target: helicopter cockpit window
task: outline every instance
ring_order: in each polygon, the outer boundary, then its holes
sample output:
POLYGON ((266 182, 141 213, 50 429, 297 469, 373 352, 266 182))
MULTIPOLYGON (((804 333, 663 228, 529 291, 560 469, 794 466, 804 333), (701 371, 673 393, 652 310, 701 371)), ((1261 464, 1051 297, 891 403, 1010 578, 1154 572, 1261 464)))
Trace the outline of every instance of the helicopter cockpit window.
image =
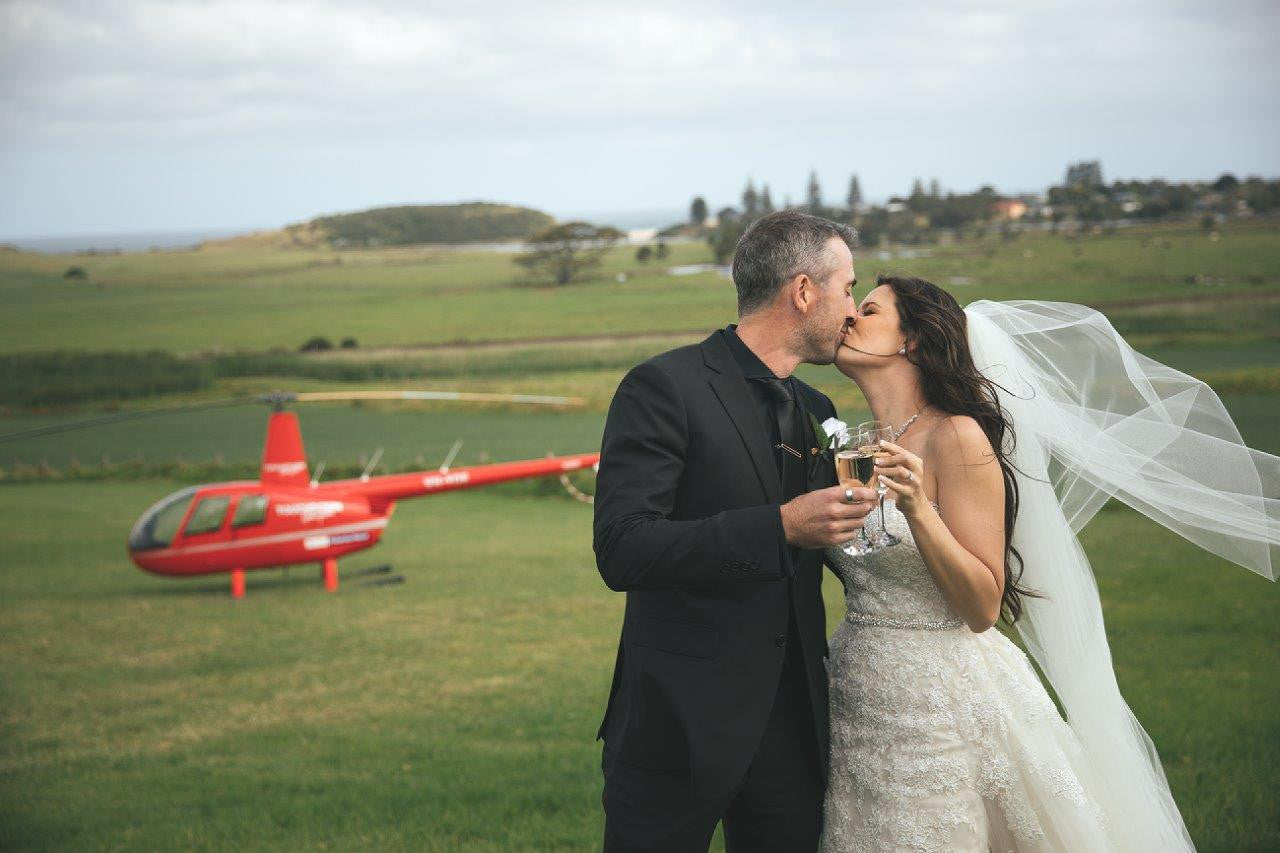
POLYGON ((262 523, 265 519, 268 500, 266 495, 245 495, 238 502, 231 525, 236 528, 258 524, 262 523))
POLYGON ((134 550, 143 550, 167 547, 174 537, 182 520, 191 504, 198 487, 192 486, 171 494, 148 509, 139 519, 131 531, 129 538, 129 549, 134 550))
POLYGON ((221 527, 229 505, 229 497, 224 496, 201 499, 185 528, 184 534, 188 536, 216 531, 221 527))

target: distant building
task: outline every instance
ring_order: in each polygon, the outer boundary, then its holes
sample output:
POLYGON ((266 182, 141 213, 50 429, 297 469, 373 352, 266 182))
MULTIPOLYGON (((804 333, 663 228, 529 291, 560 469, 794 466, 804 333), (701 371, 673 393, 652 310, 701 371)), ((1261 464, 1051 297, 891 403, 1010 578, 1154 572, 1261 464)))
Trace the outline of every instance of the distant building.
POLYGON ((995 202, 992 207, 993 217, 998 220, 1014 221, 1021 219, 1027 212, 1028 208, 1027 203, 1020 199, 1002 199, 995 202))

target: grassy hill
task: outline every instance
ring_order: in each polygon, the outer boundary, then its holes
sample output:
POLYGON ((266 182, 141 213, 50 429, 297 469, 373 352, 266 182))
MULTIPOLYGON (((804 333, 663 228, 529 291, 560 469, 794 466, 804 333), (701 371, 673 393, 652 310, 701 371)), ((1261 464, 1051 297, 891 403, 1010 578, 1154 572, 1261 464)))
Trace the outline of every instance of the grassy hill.
POLYGON ((394 206, 320 217, 276 231, 262 232, 208 243, 210 247, 233 248, 309 248, 327 246, 340 248, 496 242, 522 239, 554 223, 554 217, 532 208, 484 202, 471 202, 458 204, 394 206))

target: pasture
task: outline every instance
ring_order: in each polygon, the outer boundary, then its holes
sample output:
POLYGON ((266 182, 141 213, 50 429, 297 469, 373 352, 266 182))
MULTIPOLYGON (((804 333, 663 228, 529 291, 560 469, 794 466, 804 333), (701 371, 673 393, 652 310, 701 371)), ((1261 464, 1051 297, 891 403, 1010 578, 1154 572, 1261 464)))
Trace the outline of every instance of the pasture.
MULTIPOLYGON (((590 510, 564 497, 465 492, 402 505, 380 549, 344 561, 344 570, 389 561, 408 578, 400 587, 369 587, 349 578, 336 595, 326 595, 310 568, 250 574, 247 599, 230 601, 225 577, 176 581, 138 573, 123 554, 123 536, 136 514, 173 483, 35 483, 0 489, 0 534, 6 549, 0 580, 0 681, 4 686, 3 737, 0 741, 0 847, 7 849, 592 849, 600 840, 598 747, 592 740, 608 687, 623 598, 603 588, 590 557, 590 510)), ((1099 576, 1121 687, 1159 749, 1174 792, 1201 851, 1265 850, 1280 844, 1274 790, 1280 760, 1278 624, 1280 601, 1272 584, 1202 553, 1125 509, 1102 512, 1084 537, 1099 576)), ((829 577, 825 590, 832 629, 844 610, 838 583, 829 577)))
MULTIPOLYGON (((175 415, 0 446, 0 849, 594 849, 600 838, 598 747, 592 740, 608 686, 622 603, 596 575, 590 545, 590 510, 553 488, 506 487, 402 503, 380 548, 342 561, 343 573, 390 561, 407 583, 381 588, 350 575, 336 595, 325 595, 312 568, 250 573, 246 600, 231 602, 225 577, 175 582, 137 572, 123 551, 133 518, 180 480, 240 476, 260 455, 266 411, 250 408, 175 415)), ((529 287, 506 254, 426 248, 352 251, 229 249, 66 257, 0 251, 0 356, 161 350, 210 371, 204 388, 38 406, 20 405, 0 386, 0 434, 99 414, 280 389, 408 387, 581 395, 587 404, 571 411, 422 404, 300 407, 309 460, 349 468, 382 446, 384 470, 437 466, 456 437, 465 440, 457 465, 595 449, 614 386, 631 364, 733 320, 733 286, 719 274, 671 275, 668 266, 711 260, 703 244, 674 244, 670 259, 638 265, 632 248, 614 250, 597 276, 566 288, 529 287), (314 335, 358 338, 358 349, 298 355, 297 346, 314 335), (69 265, 85 267, 87 281, 64 280, 69 265)), ((1263 850, 1280 848, 1280 811, 1270 793, 1280 781, 1280 589, 1181 541, 1126 509, 1107 507, 1082 536, 1098 575, 1121 688, 1158 747, 1176 798, 1201 851, 1263 850)), ((1177 225, 1068 237, 1039 234, 929 248, 927 257, 862 253, 855 261, 862 283, 888 268, 922 275, 952 289, 962 304, 978 298, 1064 299, 1099 306, 1139 349, 1214 385, 1252 446, 1280 454, 1280 227, 1261 220, 1209 232, 1177 225)), ((866 410, 852 386, 830 368, 804 367, 801 376, 825 390, 850 421, 866 410)), ((829 628, 844 611, 838 583, 827 578, 829 628)))
MULTIPOLYGON (((509 254, 464 252, 446 249, 183 251, 91 256, 44 256, 0 251, 0 272, 7 309, 0 319, 2 352, 66 349, 97 351, 159 349, 175 352, 294 349, 312 336, 355 337, 363 347, 400 347, 468 341, 513 341, 698 331, 717 327, 734 313, 733 291, 715 272, 675 277, 664 272, 671 265, 711 261, 710 251, 701 243, 672 244, 669 260, 638 265, 631 248, 614 249, 595 278, 577 285, 557 288, 525 286, 509 254), (87 280, 65 280, 64 271, 74 264, 86 270, 87 280), (619 272, 631 277, 620 285, 614 278, 619 272)), ((1073 239, 1031 233, 1011 242, 997 239, 931 248, 929 257, 887 258, 866 251, 855 261, 860 279, 869 283, 881 269, 908 270, 956 290, 959 299, 1022 297, 1096 303, 1271 295, 1279 282, 1273 226, 1241 225, 1210 234, 1193 227, 1130 230, 1073 239)))

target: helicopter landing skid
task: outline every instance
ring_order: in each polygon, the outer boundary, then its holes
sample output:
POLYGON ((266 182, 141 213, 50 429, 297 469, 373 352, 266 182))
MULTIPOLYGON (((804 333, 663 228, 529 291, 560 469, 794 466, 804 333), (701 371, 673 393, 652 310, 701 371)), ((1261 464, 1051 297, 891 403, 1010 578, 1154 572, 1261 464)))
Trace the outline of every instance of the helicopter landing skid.
MULTIPOLYGON (((389 563, 374 566, 351 569, 342 573, 346 578, 351 579, 378 575, 364 582, 360 586, 389 585, 404 583, 404 576, 390 574, 394 568, 389 563)), ((339 583, 336 558, 321 562, 321 578, 327 591, 333 592, 337 590, 339 583)), ((234 569, 230 571, 231 579, 231 598, 242 600, 245 596, 245 569, 234 569)), ((287 578, 288 567, 284 567, 287 578)))

